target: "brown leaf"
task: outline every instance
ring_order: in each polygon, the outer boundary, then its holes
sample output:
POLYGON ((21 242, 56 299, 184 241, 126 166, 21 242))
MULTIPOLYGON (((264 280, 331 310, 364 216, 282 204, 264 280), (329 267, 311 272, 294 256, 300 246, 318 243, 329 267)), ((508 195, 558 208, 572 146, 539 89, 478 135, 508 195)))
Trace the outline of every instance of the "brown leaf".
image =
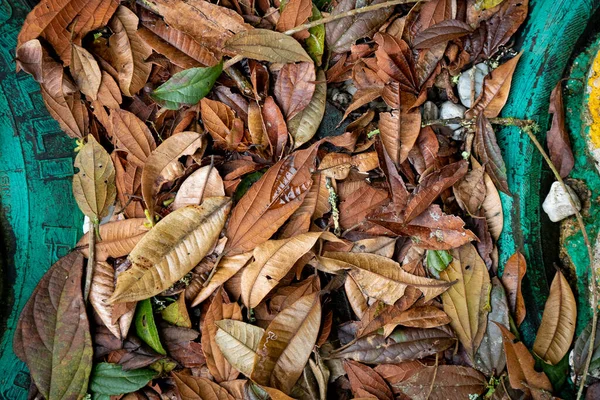
POLYGON ((206 365, 206 360, 203 354, 201 343, 195 341, 199 335, 198 331, 188 328, 164 324, 161 328, 161 337, 170 357, 177 361, 181 365, 186 368, 198 368, 206 365))
POLYGON ((40 393, 46 398, 59 399, 74 398, 83 398, 87 391, 88 381, 92 366, 93 348, 85 306, 82 295, 83 256, 77 252, 72 252, 55 263, 41 279, 21 313, 14 336, 13 347, 16 355, 27 364, 32 378, 40 393))
POLYGON ((549 296, 546 302, 542 319, 533 347, 533 351, 541 358, 551 365, 557 365, 563 358, 570 348, 574 337, 577 315, 577 307, 574 296, 567 280, 561 272, 558 270, 552 283, 549 296))
POLYGON ((473 167, 457 184, 453 186, 453 192, 460 207, 471 215, 477 215, 485 200, 487 193, 484 176, 485 172, 484 168, 480 165, 476 165, 473 162, 473 167))
POLYGON ((467 244, 451 252, 453 259, 447 268, 440 273, 440 278, 448 282, 457 282, 442 294, 444 310, 451 318, 450 324, 467 353, 471 361, 475 360, 474 356, 477 351, 485 333, 489 308, 490 278, 486 267, 473 245, 467 244))
POLYGON ((518 55, 501 65, 484 78, 484 85, 481 94, 476 100, 475 104, 464 114, 468 118, 473 118, 482 112, 488 118, 492 118, 497 117, 507 100, 510 90, 513 74, 522 53, 519 53, 518 55))
POLYGON ((72 45, 71 56, 70 71, 81 92, 93 100, 97 99, 98 92, 102 78, 101 72, 97 62, 94 58, 88 51, 81 47, 74 44, 72 45))
POLYGON ((393 400, 394 396, 387 384, 379 374, 367 366, 351 360, 349 360, 344 362, 344 368, 350 381, 352 392, 355 397, 360 397, 375 398, 381 400, 393 400))
MULTIPOLYGON (((530 393, 530 389, 540 389, 552 392, 552 385, 544 372, 537 372, 534 367, 535 361, 523 343, 518 341, 511 332, 500 324, 496 324, 502 332, 504 347, 506 356, 509 379, 511 388, 521 390, 528 394, 530 393)), ((539 400, 543 399, 537 391, 533 390, 531 392, 535 400, 539 400)))
POLYGON ((415 73, 411 49, 405 41, 384 33, 378 33, 373 37, 379 45, 375 53, 380 75, 383 73, 398 83, 400 91, 406 91, 415 94, 418 90, 418 79, 415 73))
POLYGON ((273 150, 273 157, 278 160, 282 157, 288 137, 288 133, 286 123, 283 115, 280 109, 277 105, 272 97, 268 96, 266 99, 262 109, 262 117, 264 122, 268 140, 270 143, 273 150))
POLYGON ((295 39, 282 33, 272 31, 264 29, 253 29, 236 34, 226 42, 226 49, 234 53, 242 56, 246 58, 263 61, 285 63, 306 62, 313 63, 312 59, 295 39))
POLYGON ((260 384, 271 386, 284 392, 289 393, 301 374, 309 358, 318 336, 321 319, 320 293, 316 292, 301 298, 279 313, 269 325, 266 330, 258 345, 257 357, 252 375, 252 379, 260 384))
MULTIPOLYGON (((378 10, 359 14, 333 21, 325 25, 326 29, 326 39, 329 49, 333 52, 342 53, 350 50, 352 45, 359 39, 365 37, 369 37, 374 34, 393 12, 393 7, 386 7, 378 10)), ((342 0, 335 6, 330 15, 333 16, 349 11, 358 7, 365 6, 355 0, 342 0)), ((374 0, 367 5, 373 5, 385 2, 387 0, 374 0)))
POLYGON ((273 288, 278 285, 299 259, 312 248, 321 235, 321 232, 301 234, 288 239, 276 240, 270 240, 258 246, 254 249, 254 261, 245 268, 242 275, 242 301, 249 308, 255 308, 273 288))
POLYGON ((327 272, 333 272, 341 270, 349 270, 350 275, 368 296, 379 299, 387 304, 393 304, 403 296, 407 287, 413 286, 423 292, 426 301, 431 300, 447 290, 453 284, 431 279, 425 278, 410 274, 404 271, 399 264, 392 260, 375 254, 363 253, 325 252, 323 257, 319 257, 319 263, 325 266, 327 272))
POLYGON ((324 214, 330 210, 331 206, 328 200, 329 193, 326 187, 326 178, 322 173, 317 173, 312 176, 313 184, 301 205, 292 215, 289 219, 283 230, 278 237, 283 238, 288 238, 298 234, 306 233, 311 229, 311 225, 313 220, 323 217, 324 214))
POLYGON ((190 155, 196 152, 197 149, 203 145, 203 139, 201 135, 195 132, 181 132, 168 138, 159 145, 151 154, 147 159, 143 170, 141 180, 142 194, 151 218, 153 218, 155 202, 155 195, 160 189, 163 183, 177 178, 183 174, 183 170, 178 159, 185 155, 190 155))
POLYGON ((89 300, 98 315, 104 324, 116 338, 122 340, 127 336, 135 311, 135 302, 125 314, 117 318, 114 318, 114 305, 106 303, 106 300, 111 297, 114 291, 115 283, 115 271, 111 265, 102 261, 97 261, 94 267, 92 282, 90 287, 89 300))
POLYGON ((120 3, 115 0, 43 0, 27 15, 18 37, 18 47, 30 40, 42 37, 49 42, 65 64, 69 65, 71 58, 71 43, 80 44, 83 37, 89 32, 106 25, 120 3))
POLYGON ((387 191, 375 188, 367 184, 355 191, 341 202, 339 206, 340 216, 340 224, 343 229, 348 229, 353 227, 360 223, 366 222, 366 218, 368 214, 382 204, 388 199, 388 195, 387 191))
POLYGON ((316 81, 315 88, 313 96, 307 106, 293 118, 288 121, 288 128, 294 140, 294 148, 297 148, 312 139, 321 123, 325 112, 327 92, 327 84, 325 74, 322 69, 318 69, 316 73, 316 81))
POLYGON ((522 289, 522 280, 526 273, 526 261, 524 257, 520 252, 517 252, 511 256, 506 263, 501 278, 508 295, 508 301, 517 326, 521 324, 525 318, 526 314, 526 309, 524 300, 521 289, 522 289))
POLYGON ((201 329, 202 331, 202 348, 205 355, 208 368, 211 373, 217 382, 227 381, 234 379, 238 376, 239 372, 231 366, 221 351, 215 340, 218 328, 215 322, 227 319, 242 320, 241 310, 237 303, 230 303, 226 298, 223 290, 219 289, 213 298, 204 318, 201 329))
POLYGON ((224 185, 219 173, 214 167, 207 165, 199 169, 186 178, 178 190, 172 205, 173 210, 189 205, 198 205, 202 203, 203 199, 210 197, 216 197, 225 196, 224 185))
POLYGON ((434 46, 438 44, 447 42, 454 39, 459 38, 468 34, 472 31, 471 27, 469 25, 462 21, 454 19, 447 19, 436 24, 418 33, 413 39, 412 44, 415 49, 426 49, 434 46))
POLYGON ((224 388, 206 378, 188 375, 181 373, 172 372, 172 374, 178 394, 180 395, 182 400, 234 400, 234 397, 230 395, 228 391, 224 388))
POLYGON ((226 282, 245 266, 252 256, 252 252, 245 253, 228 257, 223 257, 216 268, 215 272, 210 280, 200 291, 192 303, 193 308, 205 300, 220 286, 226 282))
POLYGON ((419 370, 407 380, 395 385, 401 392, 412 400, 430 400, 466 399, 472 396, 477 396, 483 393, 487 386, 487 381, 484 375, 474 369, 467 367, 455 365, 442 365, 438 366, 425 367, 419 370))
POLYGON ((285 64, 280 71, 275 84, 274 92, 277 100, 282 108, 287 120, 292 118, 304 109, 309 104, 315 90, 315 83, 316 76, 314 64, 311 62, 309 63, 285 64))
POLYGON ((122 97, 121 92, 114 78, 105 71, 102 71, 102 75, 101 82, 98 92, 98 101, 104 106, 111 109, 119 109, 122 102, 122 97))
POLYGON ((434 306, 428 305, 425 306, 413 307, 401 313, 397 318, 393 319, 390 323, 409 327, 420 328, 430 328, 442 326, 451 322, 449 316, 443 311, 434 306))
POLYGON ((380 118, 379 127, 382 141, 386 150, 393 162, 397 165, 402 164, 407 158, 410 151, 418 138, 421 127, 421 112, 417 109, 412 111, 408 110, 409 104, 412 105, 411 101, 415 97, 405 92, 400 92, 400 99, 401 108, 390 112, 380 113, 380 118), (403 101, 404 97, 410 99, 407 103, 403 101))
POLYGON ((492 180, 486 172, 484 175, 484 181, 486 188, 486 194, 484 202, 482 204, 482 208, 484 212, 489 231, 493 239, 497 242, 503 229, 504 219, 504 215, 500 198, 498 191, 492 180))
POLYGON ((546 135, 548 149, 550 158, 558 170, 562 178, 567 177, 574 165, 574 158, 568 133, 565 126, 565 114, 562 93, 562 84, 560 80, 551 93, 549 111, 552 116, 552 124, 546 135))
POLYGON ((235 117, 233 110, 223 103, 205 98, 201 99, 201 110, 202 120, 206 129, 211 135, 217 146, 231 150, 236 150, 241 142, 243 135, 243 123, 241 119, 235 117))
POLYGON ((498 189, 509 195, 510 193, 507 182, 506 171, 506 167, 503 159, 502 154, 497 142, 495 133, 491 125, 486 116, 482 113, 477 118, 476 132, 475 136, 474 145, 475 154, 479 159, 481 163, 485 166, 486 171, 498 189))
POLYGON ((316 155, 316 145, 308 149, 298 151, 278 162, 265 173, 246 193, 234 208, 228 223, 227 232, 228 241, 224 250, 230 255, 239 254, 253 249, 270 238, 283 224, 301 204, 312 185, 310 168, 314 168, 314 162, 316 155))
MULTIPOLYGON (((302 24, 307 21, 308 18, 312 16, 312 1, 308 0, 289 0, 284 6, 276 26, 277 31, 284 32, 302 24)), ((298 39, 308 38, 307 32, 306 33, 300 32, 293 35, 298 39)))
POLYGON ((394 385, 407 379, 414 375, 420 369, 424 368, 424 366, 421 362, 417 361, 406 361, 401 363, 393 364, 383 364, 377 365, 374 369, 379 375, 383 377, 385 381, 394 386, 394 385))
POLYGON ((368 308, 367 297, 362 291, 359 286, 354 280, 351 276, 348 276, 345 281, 344 285, 346 296, 355 315, 360 319, 362 319, 364 314, 367 312, 368 308))
POLYGON ((145 62, 145 59, 150 56, 152 49, 137 35, 138 18, 134 12, 123 6, 119 6, 114 16, 111 20, 109 26, 113 33, 109 40, 109 45, 108 50, 111 55, 113 66, 118 72, 118 82, 122 92, 127 96, 133 96, 146 84, 152 68, 150 63, 145 62))
POLYGON ((485 24, 487 35, 482 49, 488 58, 494 55, 500 47, 506 44, 524 21, 528 14, 528 6, 529 0, 508 0, 503 2, 500 8, 485 24))
POLYGON ((266 130, 265 123, 263 119, 261 106, 255 101, 250 101, 248 109, 248 129, 252 143, 258 150, 260 154, 266 154, 269 149, 269 139, 266 130))
POLYGON ((207 254, 211 250, 223 227, 231 206, 230 198, 222 197, 207 198, 200 206, 189 206, 176 210, 157 223, 138 243, 129 255, 128 259, 133 266, 118 277, 115 291, 109 302, 119 302, 141 300, 149 298, 167 289, 193 269, 207 254))
POLYGON ((127 161, 139 167, 143 167, 147 159, 156 147, 155 140, 146 124, 142 121, 133 113, 120 109, 113 109, 110 114, 110 127, 109 132, 117 140, 117 147, 124 149, 127 153, 127 161))

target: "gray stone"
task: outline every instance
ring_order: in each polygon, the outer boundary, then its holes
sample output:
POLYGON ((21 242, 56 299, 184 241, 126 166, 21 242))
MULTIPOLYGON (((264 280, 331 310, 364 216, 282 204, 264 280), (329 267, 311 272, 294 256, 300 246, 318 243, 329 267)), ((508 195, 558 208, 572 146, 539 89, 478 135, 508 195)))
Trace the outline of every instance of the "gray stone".
MULTIPOLYGON (((447 101, 441 104, 439 112, 439 118, 442 119, 463 118, 466 111, 465 107, 459 104, 455 104, 451 101, 447 101)), ((461 124, 450 124, 447 126, 455 132, 456 136, 460 136, 463 130, 461 124)))
MULTIPOLYGON (((557 222, 575 214, 575 212, 569 198, 569 194, 564 190, 562 185, 558 182, 554 182, 551 187, 550 191, 543 203, 543 209, 546 213, 552 222, 557 222)), ((575 192, 567 185, 565 185, 568 191, 572 195, 575 205, 577 206, 577 210, 581 210, 581 204, 575 192)))
POLYGON ((426 101, 423 106, 423 115, 422 117, 424 121, 439 119, 439 110, 437 106, 431 101, 426 101))
POLYGON ((465 71, 460 75, 457 87, 460 100, 462 104, 468 108, 471 107, 472 73, 474 74, 475 88, 475 99, 477 99, 481 93, 485 76, 489 73, 489 67, 484 63, 480 63, 470 69, 465 71))

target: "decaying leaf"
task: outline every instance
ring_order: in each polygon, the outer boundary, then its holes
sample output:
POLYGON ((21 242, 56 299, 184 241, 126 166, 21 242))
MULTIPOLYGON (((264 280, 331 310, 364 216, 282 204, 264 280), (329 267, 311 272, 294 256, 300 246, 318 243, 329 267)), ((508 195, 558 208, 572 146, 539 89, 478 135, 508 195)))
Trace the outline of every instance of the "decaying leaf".
POLYGON ((574 165, 574 157, 571 148, 570 140, 565 125, 565 113, 562 94, 562 81, 555 86, 551 94, 549 111, 552 115, 552 121, 551 126, 546 135, 547 144, 550 158, 558 170, 562 178, 567 177, 574 165))
POLYGON ((507 292, 508 301, 516 323, 518 327, 525 319, 526 313, 525 303, 522 293, 522 281, 526 273, 527 267, 525 257, 519 252, 517 252, 511 256, 504 267, 503 273, 501 277, 504 286, 507 292))
POLYGON ((167 216, 142 238, 130 253, 128 259, 132 264, 131 268, 118 277, 115 291, 109 302, 120 302, 142 300, 153 296, 168 288, 191 270, 208 253, 223 228, 231 206, 230 200, 225 197, 214 197, 206 199, 200 206, 188 206, 177 210, 167 216))
POLYGON ((97 62, 89 52, 83 48, 74 44, 73 43, 71 53, 71 60, 70 69, 71 73, 82 93, 89 97, 93 100, 97 100, 98 92, 102 78, 101 72, 97 62))
POLYGON ((316 77, 314 63, 285 64, 279 73, 274 90, 275 95, 287 119, 291 119, 306 108, 310 102, 315 91, 315 81, 316 77))

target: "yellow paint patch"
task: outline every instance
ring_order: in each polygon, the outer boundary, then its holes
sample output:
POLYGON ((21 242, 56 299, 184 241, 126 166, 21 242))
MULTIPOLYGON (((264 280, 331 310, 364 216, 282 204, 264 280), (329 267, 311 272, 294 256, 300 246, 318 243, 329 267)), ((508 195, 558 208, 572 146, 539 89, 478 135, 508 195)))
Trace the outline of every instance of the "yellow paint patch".
POLYGON ((596 56, 593 63, 591 73, 588 82, 590 93, 588 101, 588 106, 591 119, 590 132, 590 139, 595 149, 600 148, 600 51, 596 56))

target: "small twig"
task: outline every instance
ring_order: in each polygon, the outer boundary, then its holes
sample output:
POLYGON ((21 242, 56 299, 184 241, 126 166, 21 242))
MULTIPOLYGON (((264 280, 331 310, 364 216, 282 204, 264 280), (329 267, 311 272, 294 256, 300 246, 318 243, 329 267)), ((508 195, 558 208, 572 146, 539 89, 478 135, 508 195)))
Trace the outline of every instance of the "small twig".
POLYGON ((89 240, 88 241, 88 258, 86 270, 86 274, 83 293, 84 297, 84 301, 87 303, 91 286, 95 264, 95 251, 96 233, 99 223, 97 219, 93 222, 90 218, 88 225, 89 240))
MULTIPOLYGON (((516 126, 522 129, 534 126, 538 123, 532 120, 528 120, 513 118, 490 118, 489 122, 494 125, 512 126, 516 126)), ((449 119, 438 119, 423 121, 421 125, 423 127, 435 125, 447 126, 456 124, 464 126, 475 125, 475 119, 455 118, 451 118, 449 119)))
MULTIPOLYGON (((252 97, 254 93, 251 84, 243 74, 236 68, 232 64, 228 68, 224 68, 225 73, 234 81, 238 89, 245 95, 249 97, 252 97)), ((227 61, 227 63, 235 59, 237 56, 227 61)))
POLYGON ((223 67, 224 70, 226 70, 230 68, 230 67, 244 59, 244 57, 240 55, 237 55, 224 62, 223 67))
POLYGON ((331 15, 327 17, 300 25, 284 32, 287 35, 292 35, 302 31, 308 29, 340 19, 345 18, 364 13, 378 10, 383 8, 392 7, 397 5, 416 2, 418 0, 392 0, 387 2, 386 2, 359 8, 335 15, 331 15))

